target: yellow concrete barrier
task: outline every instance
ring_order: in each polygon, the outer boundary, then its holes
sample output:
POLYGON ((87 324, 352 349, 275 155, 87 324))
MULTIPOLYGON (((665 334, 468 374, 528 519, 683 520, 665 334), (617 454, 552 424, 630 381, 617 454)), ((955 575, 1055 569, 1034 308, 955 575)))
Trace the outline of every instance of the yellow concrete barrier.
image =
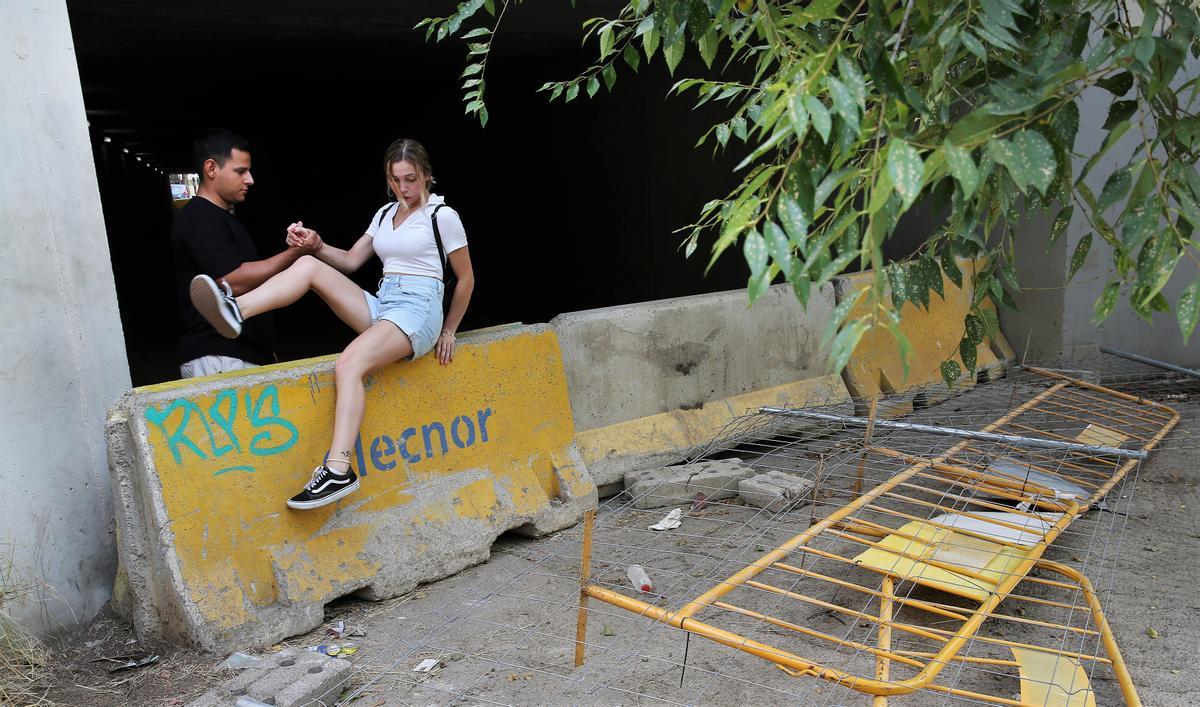
POLYGON ((572 525, 595 503, 595 487, 579 455, 557 338, 547 326, 530 326, 464 340, 452 365, 441 367, 432 356, 391 366, 367 379, 367 414, 355 451, 355 467, 362 477, 361 490, 336 504, 311 511, 290 511, 284 501, 301 488, 326 452, 334 411, 333 356, 133 390, 112 408, 107 433, 118 508, 121 604, 128 607, 140 636, 161 636, 217 651, 269 644, 319 625, 325 602, 353 592, 374 599, 395 596, 486 559, 495 537, 510 529, 540 534, 572 525))
POLYGON ((739 416, 764 406, 833 404, 848 401, 849 395, 841 378, 832 374, 772 387, 705 403, 698 408, 678 410, 639 418, 599 428, 577 432, 578 445, 589 469, 598 468, 610 476, 638 469, 674 461, 689 451, 708 443, 720 435, 739 416))
MULTIPOLYGON (((928 310, 907 302, 902 305, 900 327, 913 346, 907 377, 896 341, 886 328, 875 327, 863 336, 843 372, 843 377, 851 394, 857 398, 867 399, 884 394, 909 392, 908 398, 910 405, 917 389, 930 402, 950 394, 941 377, 940 366, 947 358, 962 364, 958 349, 974 293, 971 283, 976 261, 961 259, 957 262, 963 274, 963 287, 959 287, 943 276, 944 298, 931 291, 928 310)), ((997 332, 994 338, 986 338, 977 347, 976 372, 987 379, 1002 376, 1007 367, 1015 362, 1013 351, 1001 333, 997 332)), ((835 290, 839 304, 857 291, 871 286, 874 279, 873 270, 839 276, 835 281, 835 290)), ((959 387, 973 385, 976 379, 964 367, 959 387)), ((851 317, 868 314, 867 306, 861 301, 850 313, 851 317)), ((889 405, 889 414, 903 414, 904 407, 889 405)))

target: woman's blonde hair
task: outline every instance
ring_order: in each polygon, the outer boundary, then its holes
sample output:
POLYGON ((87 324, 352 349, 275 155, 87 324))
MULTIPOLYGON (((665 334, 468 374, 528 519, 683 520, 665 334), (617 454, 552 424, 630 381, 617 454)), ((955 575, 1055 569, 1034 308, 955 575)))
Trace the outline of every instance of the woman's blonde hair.
MULTIPOLYGON (((392 178, 391 168, 395 163, 406 161, 413 165, 423 182, 421 205, 423 206, 428 199, 434 179, 432 169, 427 151, 420 143, 414 140, 404 138, 395 141, 389 145, 385 152, 384 159, 385 178, 389 185, 392 178)), ((401 208, 407 208, 407 204, 396 195, 401 208)))

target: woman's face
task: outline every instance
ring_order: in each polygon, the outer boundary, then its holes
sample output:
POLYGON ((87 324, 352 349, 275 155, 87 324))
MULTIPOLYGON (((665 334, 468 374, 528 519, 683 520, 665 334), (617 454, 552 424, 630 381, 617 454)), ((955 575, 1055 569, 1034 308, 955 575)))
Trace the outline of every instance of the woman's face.
POLYGON ((397 200, 402 200, 410 208, 415 208, 421 205, 425 187, 425 179, 413 164, 404 160, 392 164, 389 173, 389 185, 397 200))

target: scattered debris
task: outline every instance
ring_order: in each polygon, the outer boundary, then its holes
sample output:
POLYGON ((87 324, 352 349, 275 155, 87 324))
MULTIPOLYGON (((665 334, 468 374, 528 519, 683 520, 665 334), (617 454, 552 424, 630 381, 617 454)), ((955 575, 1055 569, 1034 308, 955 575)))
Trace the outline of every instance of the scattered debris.
POLYGON ((358 652, 356 644, 352 642, 347 642, 342 644, 324 644, 307 647, 307 651, 330 656, 348 656, 358 652))
POLYGON ((156 654, 139 659, 126 661, 122 664, 110 669, 108 673, 113 673, 128 670, 144 667, 156 663, 160 660, 160 656, 156 654))
POLYGON ((218 669, 242 669, 258 667, 262 667, 265 662, 262 658, 238 651, 232 654, 217 666, 218 669))
POLYGON ((332 626, 326 630, 326 634, 334 637, 340 639, 348 637, 363 637, 367 634, 364 628, 357 626, 348 626, 344 620, 339 620, 332 626))
POLYGON ((1147 636, 1148 636, 1152 639, 1156 639, 1160 638, 1160 635, 1156 629, 1152 627, 1148 627, 1146 631, 1147 636))
POLYGON ((699 492, 695 495, 690 511, 694 512, 700 511, 707 507, 707 497, 703 492, 699 492))
POLYGON ((627 575, 632 585, 640 591, 644 593, 650 593, 653 588, 652 581, 642 566, 637 564, 632 564, 627 570, 627 575))
POLYGON ((677 528, 681 526, 682 509, 675 508, 659 521, 655 524, 648 526, 648 530, 663 531, 677 528))
POLYGON ((413 668, 413 672, 417 672, 428 673, 437 669, 443 665, 439 659, 433 658, 428 658, 421 661, 417 666, 413 668))
POLYGON ((608 624, 604 624, 601 631, 602 635, 607 637, 611 637, 615 635, 615 631, 608 624))

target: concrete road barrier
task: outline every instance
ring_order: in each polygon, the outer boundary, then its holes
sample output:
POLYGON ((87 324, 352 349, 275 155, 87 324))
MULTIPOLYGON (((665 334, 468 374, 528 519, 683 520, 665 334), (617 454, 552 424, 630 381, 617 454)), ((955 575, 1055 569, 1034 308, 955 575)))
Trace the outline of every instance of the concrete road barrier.
POLYGON ((371 599, 393 597, 487 559, 495 537, 511 529, 538 535, 575 524, 596 499, 595 487, 577 449, 560 350, 554 332, 545 325, 517 328, 464 340, 452 364, 442 368, 432 356, 390 366, 367 379, 367 415, 355 448, 354 467, 362 475, 360 491, 333 505, 305 512, 287 509, 285 499, 299 491, 328 449, 334 410, 333 356, 133 390, 112 407, 106 432, 117 508, 120 569, 116 605, 127 609, 140 636, 163 637, 218 652, 267 645, 319 625, 326 602, 351 592, 371 599))
POLYGON ((752 401, 734 400, 736 396, 768 391, 766 400, 777 401, 780 387, 826 374, 826 351, 818 345, 835 303, 832 286, 814 292, 805 310, 788 285, 776 285, 751 307, 745 289, 568 313, 557 316, 550 322, 560 338, 573 412, 585 458, 597 484, 618 490, 624 471, 660 462, 712 438, 733 415, 741 414, 752 401))
MULTIPOLYGON (((976 262, 959 258, 958 263, 963 276, 961 289, 943 275, 944 298, 931 291, 929 308, 925 309, 908 302, 902 305, 901 329, 913 346, 906 377, 896 341, 884 327, 877 327, 865 333, 842 373, 847 387, 854 397, 863 400, 885 394, 897 394, 910 405, 888 405, 889 414, 902 414, 923 396, 930 404, 951 394, 941 378, 940 366, 947 358, 962 364, 958 349, 974 293, 972 277, 976 262)), ((977 347, 976 377, 964 368, 959 387, 972 386, 980 375, 986 380, 1002 376, 1007 368, 1015 362, 1014 352, 998 330, 993 339, 985 338, 977 347)), ((835 287, 839 303, 858 290, 872 286, 874 270, 835 277, 835 287)), ((866 306, 861 300, 850 314, 851 318, 866 313, 866 306)))

